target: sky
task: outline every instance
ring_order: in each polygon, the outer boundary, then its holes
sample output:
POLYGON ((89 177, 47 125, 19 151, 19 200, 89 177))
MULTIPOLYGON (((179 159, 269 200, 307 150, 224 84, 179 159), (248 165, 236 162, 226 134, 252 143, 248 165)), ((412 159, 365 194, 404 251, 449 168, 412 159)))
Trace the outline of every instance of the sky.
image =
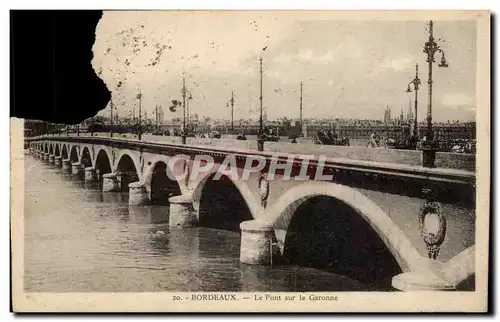
MULTIPOLYGON (((259 57, 263 58, 263 105, 269 119, 299 118, 300 82, 303 82, 303 118, 335 118, 383 119, 386 106, 390 108, 393 117, 399 115, 402 107, 406 114, 415 93, 406 93, 407 86, 415 75, 415 64, 419 63, 420 85, 418 118, 423 121, 427 109, 428 95, 428 64, 422 47, 428 38, 427 21, 349 20, 333 20, 324 15, 302 15, 297 12, 241 12, 115 11, 105 12, 97 27, 92 65, 112 93, 113 100, 120 116, 130 115, 139 91, 143 94, 142 107, 151 116, 157 104, 163 105, 167 118, 183 115, 180 109, 173 113, 168 110, 172 99, 181 99, 182 76, 186 78, 186 86, 194 98, 190 101, 191 114, 230 119, 231 111, 227 105, 233 90, 235 99, 234 118, 258 120, 260 75, 259 70, 259 57)), ((437 68, 441 55, 437 54, 433 70, 433 119, 437 121, 455 120, 470 121, 475 119, 476 103, 476 24, 473 20, 445 21, 436 20, 434 24, 434 37, 445 53, 450 68, 437 68)))

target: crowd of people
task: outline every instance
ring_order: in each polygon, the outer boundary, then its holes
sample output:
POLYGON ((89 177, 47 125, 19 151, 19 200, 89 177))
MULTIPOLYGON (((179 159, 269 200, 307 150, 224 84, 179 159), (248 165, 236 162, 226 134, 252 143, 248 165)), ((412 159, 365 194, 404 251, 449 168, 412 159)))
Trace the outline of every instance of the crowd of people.
MULTIPOLYGON (((401 137, 396 139, 390 138, 380 138, 376 133, 372 133, 364 146, 374 148, 382 147, 386 148, 403 149, 421 150, 424 145, 425 147, 428 138, 424 135, 421 139, 413 135, 406 138, 401 137)), ((475 140, 465 140, 461 139, 449 140, 443 140, 437 139, 434 143, 434 148, 442 152, 467 153, 475 153, 476 151, 475 140)))

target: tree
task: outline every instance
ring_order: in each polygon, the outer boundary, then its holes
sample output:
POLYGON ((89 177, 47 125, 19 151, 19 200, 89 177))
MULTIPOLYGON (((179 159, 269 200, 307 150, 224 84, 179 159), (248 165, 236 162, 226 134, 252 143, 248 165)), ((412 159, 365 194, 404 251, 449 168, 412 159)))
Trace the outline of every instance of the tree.
POLYGON ((104 120, 104 118, 100 116, 95 116, 85 120, 82 123, 83 127, 87 127, 87 131, 91 133, 103 131, 105 125, 104 120))

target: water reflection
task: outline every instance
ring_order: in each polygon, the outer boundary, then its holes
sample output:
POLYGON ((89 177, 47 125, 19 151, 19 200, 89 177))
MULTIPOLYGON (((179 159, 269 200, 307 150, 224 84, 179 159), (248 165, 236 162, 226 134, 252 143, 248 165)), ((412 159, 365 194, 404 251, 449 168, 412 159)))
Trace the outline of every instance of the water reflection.
POLYGON ((84 188, 88 190, 99 192, 102 190, 102 184, 98 182, 94 181, 85 181, 84 184, 84 188))
POLYGON ((161 224, 168 223, 169 215, 169 206, 159 206, 155 205, 143 206, 129 206, 129 212, 130 220, 136 224, 144 225, 151 224, 161 224))
POLYGON ((101 192, 102 200, 103 202, 112 206, 112 205, 121 206, 127 201, 128 201, 128 194, 119 192, 101 192))

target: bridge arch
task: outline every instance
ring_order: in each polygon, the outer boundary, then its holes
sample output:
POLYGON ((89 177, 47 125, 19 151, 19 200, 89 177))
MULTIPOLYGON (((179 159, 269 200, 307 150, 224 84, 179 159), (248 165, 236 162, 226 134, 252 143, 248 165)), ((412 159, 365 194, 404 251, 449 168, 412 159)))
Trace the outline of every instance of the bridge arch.
POLYGON ((475 290, 475 246, 471 246, 453 257, 445 263, 444 263, 443 267, 442 272, 444 279, 448 281, 456 287, 456 290, 475 290))
POLYGON ((116 172, 120 174, 120 185, 122 191, 128 191, 129 188, 128 185, 133 182, 139 181, 139 175, 138 169, 132 157, 128 153, 123 153, 119 158, 116 167, 116 172))
POLYGON ((61 152, 61 156, 63 160, 67 159, 69 158, 68 149, 67 145, 66 144, 62 144, 61 152))
POLYGON ((113 170, 113 171, 117 171, 118 169, 118 165, 120 161, 125 155, 131 159, 134 165, 137 175, 138 173, 139 175, 141 166, 139 161, 140 157, 140 153, 138 151, 121 149, 119 150, 115 150, 115 155, 114 159, 117 161, 112 162, 113 170))
POLYGON ((55 149, 54 153, 56 157, 59 157, 61 154, 60 148, 60 144, 58 143, 55 144, 55 149))
POLYGON ((111 160, 106 150, 104 149, 100 149, 97 153, 95 160, 94 165, 99 182, 100 181, 102 181, 103 177, 104 174, 111 173, 112 171, 112 167, 111 160))
POLYGON ((159 157, 151 160, 144 179, 144 183, 150 194, 151 205, 168 205, 168 198, 171 196, 181 195, 183 193, 181 186, 178 181, 173 179, 174 177, 172 171, 168 165, 168 159, 159 157))
POLYGON ((53 147, 54 143, 50 143, 49 146, 49 154, 52 155, 54 154, 54 149, 53 147))
POLYGON ((72 145, 70 149, 69 158, 71 162, 71 163, 78 162, 79 160, 78 152, 77 147, 77 145, 72 145))
POLYGON ((390 285, 390 279, 401 272, 414 271, 420 268, 423 259, 403 232, 379 206, 355 189, 342 185, 327 182, 309 181, 293 187, 282 195, 278 201, 266 210, 265 220, 273 223, 277 239, 285 261, 316 267, 332 269, 360 280, 374 282, 383 280, 390 285))
POLYGON ((48 151, 48 142, 45 142, 44 147, 44 148, 43 152, 47 153, 48 151))
POLYGON ((85 147, 83 147, 80 157, 80 162, 84 168, 93 166, 92 161, 92 157, 90 153, 89 149, 86 145, 85 147))
POLYGON ((199 222, 200 226, 230 230, 236 231, 240 231, 239 224, 243 221, 251 220, 257 217, 260 209, 256 204, 253 198, 251 190, 244 181, 233 181, 227 175, 222 175, 219 180, 215 180, 216 171, 206 175, 199 183, 194 190, 192 195, 193 205, 198 215, 199 222))

